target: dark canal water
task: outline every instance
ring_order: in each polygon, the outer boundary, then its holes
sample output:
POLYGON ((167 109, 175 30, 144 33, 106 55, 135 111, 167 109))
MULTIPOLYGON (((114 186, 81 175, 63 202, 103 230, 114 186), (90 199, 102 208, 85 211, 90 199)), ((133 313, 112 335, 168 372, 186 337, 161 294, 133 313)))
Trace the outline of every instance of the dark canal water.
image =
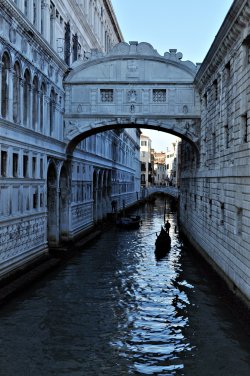
POLYGON ((78 376, 163 375, 250 376, 250 339, 242 318, 237 315, 237 306, 231 309, 223 290, 218 287, 218 282, 202 263, 193 256, 182 244, 174 230, 176 222, 175 214, 170 213, 172 245, 170 252, 160 260, 156 260, 154 253, 155 232, 159 230, 163 220, 163 201, 156 201, 155 206, 146 206, 140 209, 143 223, 139 231, 126 231, 113 228, 104 232, 100 237, 62 267, 49 275, 0 309, 0 376, 46 376, 57 375, 78 376))

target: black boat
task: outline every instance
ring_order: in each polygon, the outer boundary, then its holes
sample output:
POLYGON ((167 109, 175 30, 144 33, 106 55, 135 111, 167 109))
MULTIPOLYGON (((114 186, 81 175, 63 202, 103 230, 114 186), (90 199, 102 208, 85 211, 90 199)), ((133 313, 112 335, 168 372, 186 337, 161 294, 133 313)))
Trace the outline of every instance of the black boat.
POLYGON ((139 227, 141 223, 141 219, 139 215, 133 215, 135 216, 122 217, 118 218, 116 222, 116 225, 123 228, 130 229, 135 229, 139 228, 139 227))
POLYGON ((159 234, 156 239, 155 244, 155 252, 156 256, 161 257, 165 256, 168 251, 170 250, 171 246, 171 239, 168 232, 162 227, 161 226, 161 230, 159 234))

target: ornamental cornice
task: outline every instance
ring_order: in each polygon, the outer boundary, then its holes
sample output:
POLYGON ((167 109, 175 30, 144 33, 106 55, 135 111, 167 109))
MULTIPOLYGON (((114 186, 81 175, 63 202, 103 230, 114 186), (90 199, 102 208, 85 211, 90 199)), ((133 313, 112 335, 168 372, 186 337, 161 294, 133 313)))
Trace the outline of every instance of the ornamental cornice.
MULTIPOLYGON (((124 42, 116 44, 108 53, 104 53, 100 51, 96 50, 91 50, 91 53, 86 61, 82 62, 77 62, 71 66, 72 70, 68 75, 65 81, 68 83, 75 74, 91 66, 111 61, 120 60, 145 60, 156 62, 161 62, 166 64, 170 64, 189 73, 193 78, 197 72, 198 66, 190 61, 182 61, 183 54, 175 49, 170 49, 169 52, 165 52, 163 56, 158 53, 151 44, 144 42, 131 41, 133 42, 126 43, 124 42)), ((133 61, 130 68, 128 68, 132 70, 137 68, 133 66, 133 61)))
POLYGON ((58 56, 48 44, 45 39, 41 36, 33 26, 22 14, 19 9, 18 9, 7 0, 1 0, 0 6, 5 12, 8 11, 13 19, 19 23, 18 27, 22 27, 22 33, 26 36, 28 40, 32 39, 34 41, 42 48, 44 54, 49 56, 49 58, 57 64, 63 72, 67 71, 68 67, 66 63, 61 59, 58 56))
POLYGON ((228 12, 204 60, 200 66, 200 68, 196 75, 195 79, 195 83, 199 89, 205 86, 207 82, 214 73, 222 63, 226 56, 228 60, 235 54, 234 46, 237 41, 240 37, 243 30, 249 23, 250 13, 250 6, 248 0, 235 0, 228 12))

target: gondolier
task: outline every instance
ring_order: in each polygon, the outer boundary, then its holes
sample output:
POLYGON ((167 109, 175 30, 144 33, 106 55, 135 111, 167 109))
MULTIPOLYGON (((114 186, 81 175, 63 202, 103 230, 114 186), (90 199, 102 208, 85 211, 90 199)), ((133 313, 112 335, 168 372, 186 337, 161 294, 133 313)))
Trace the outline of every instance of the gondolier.
POLYGON ((169 233, 169 231, 171 226, 168 220, 167 220, 165 224, 165 229, 167 233, 168 235, 169 233))

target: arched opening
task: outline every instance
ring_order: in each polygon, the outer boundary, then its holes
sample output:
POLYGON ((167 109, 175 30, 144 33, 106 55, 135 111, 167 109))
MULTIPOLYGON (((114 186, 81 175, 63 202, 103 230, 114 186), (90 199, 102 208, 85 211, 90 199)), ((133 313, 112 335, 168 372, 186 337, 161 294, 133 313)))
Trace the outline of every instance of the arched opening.
POLYGON ((20 121, 20 82, 21 78, 20 67, 19 62, 16 62, 14 66, 13 79, 13 119, 15 123, 19 123, 20 121))
POLYGON ((1 94, 2 98, 1 109, 1 113, 2 117, 6 118, 8 114, 9 96, 9 87, 8 83, 9 77, 10 61, 9 57, 7 53, 4 53, 3 57, 2 58, 2 68, 1 87, 1 94))
POLYGON ((33 80, 33 88, 32 105, 32 129, 36 130, 38 125, 38 79, 36 75, 33 80))
POLYGON ((53 88, 51 90, 50 96, 49 113, 49 135, 52 136, 54 135, 55 125, 55 114, 56 98, 56 94, 53 88))
POLYGON ((63 165, 61 170, 59 184, 60 193, 59 198, 59 231, 60 243, 62 243, 68 241, 69 237, 69 185, 69 181, 68 177, 67 168, 63 165))
POLYGON ((44 112, 45 102, 45 98, 46 88, 44 82, 41 84, 40 93, 40 132, 42 133, 44 129, 44 112))
POLYGON ((31 88, 30 75, 29 70, 28 72, 27 68, 24 74, 24 79, 23 98, 23 122, 24 126, 29 127, 30 123, 30 104, 31 106, 30 99, 30 92, 31 88))
POLYGON ((56 169, 54 163, 50 163, 48 168, 47 179, 47 223, 48 239, 48 243, 49 247, 54 247, 58 246, 59 241, 58 220, 58 206, 57 183, 57 174, 56 169))

